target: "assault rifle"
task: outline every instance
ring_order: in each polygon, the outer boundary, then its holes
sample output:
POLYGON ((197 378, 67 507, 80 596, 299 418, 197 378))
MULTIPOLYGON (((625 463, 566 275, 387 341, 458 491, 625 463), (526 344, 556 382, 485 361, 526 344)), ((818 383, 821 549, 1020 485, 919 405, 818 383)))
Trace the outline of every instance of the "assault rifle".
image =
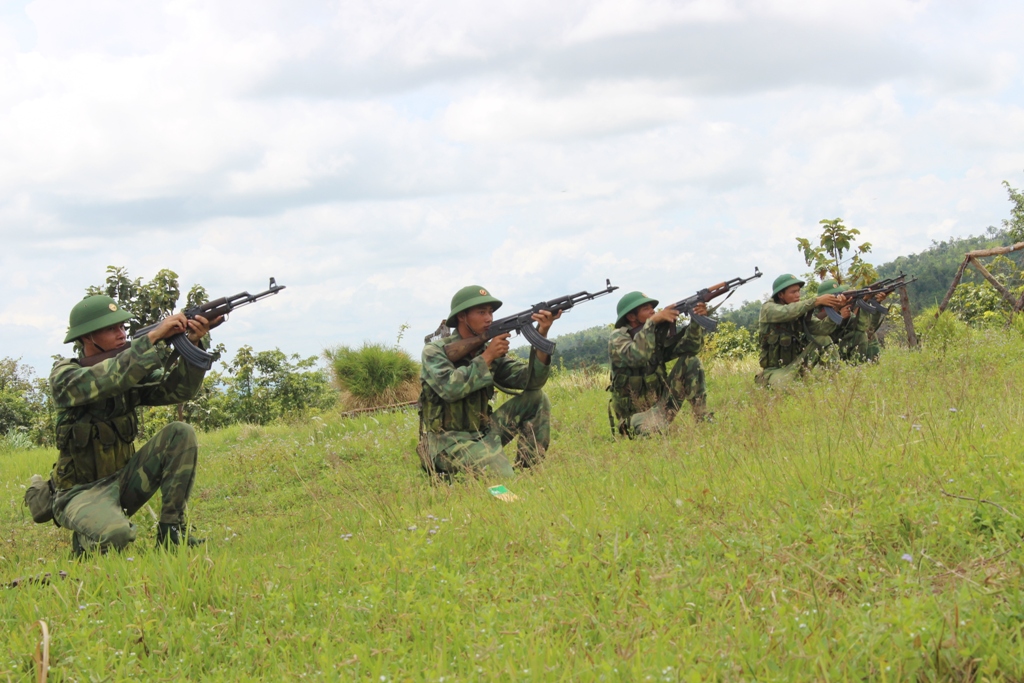
MULTIPOLYGON (((889 309, 876 300, 877 294, 883 294, 887 296, 901 287, 917 280, 915 276, 907 280, 907 275, 902 273, 895 277, 883 279, 859 289, 842 292, 838 295, 848 300, 852 300, 854 305, 869 313, 880 313, 887 314, 889 309)), ((824 311, 831 321, 838 325, 843 324, 844 319, 838 311, 831 307, 825 307, 824 311)))
MULTIPOLYGON (((268 289, 254 295, 244 292, 228 297, 224 297, 186 309, 183 313, 189 319, 201 316, 211 322, 239 307, 250 304, 277 293, 286 288, 277 284, 275 278, 270 277, 268 289)), ((167 340, 187 363, 205 371, 211 369, 213 362, 213 356, 190 341, 184 332, 171 337, 167 340)), ((82 366, 88 367, 113 357, 130 347, 130 342, 96 355, 89 356, 79 361, 82 366)), ((132 338, 138 338, 147 334, 158 326, 160 322, 135 330, 132 338)))
POLYGON ((533 324, 532 316, 542 311, 549 311, 554 314, 571 309, 577 305, 614 292, 619 287, 610 285, 610 280, 606 280, 606 288, 595 293, 583 292, 564 296, 534 305, 530 308, 515 314, 493 321, 486 332, 475 336, 458 340, 448 344, 444 348, 446 356, 450 361, 455 362, 478 349, 491 339, 502 334, 515 332, 523 335, 534 348, 549 355, 554 351, 555 343, 541 336, 533 324))
POLYGON ((735 289, 755 279, 762 277, 763 273, 756 266, 754 274, 747 278, 734 278, 700 290, 695 294, 670 305, 681 313, 686 315, 693 321, 709 332, 715 332, 719 324, 718 321, 706 316, 695 313, 694 308, 699 304, 708 302, 727 293, 731 294, 735 289))

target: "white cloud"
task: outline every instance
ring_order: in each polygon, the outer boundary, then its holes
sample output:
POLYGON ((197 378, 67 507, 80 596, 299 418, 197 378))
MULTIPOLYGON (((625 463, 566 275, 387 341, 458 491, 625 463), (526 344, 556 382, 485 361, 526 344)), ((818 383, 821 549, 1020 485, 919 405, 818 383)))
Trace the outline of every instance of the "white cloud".
MULTIPOLYGON (((311 353, 333 344, 394 340, 400 323, 413 325, 403 342, 412 352, 445 312, 453 290, 473 280, 498 291, 512 311, 556 295, 601 287, 606 276, 626 291, 640 287, 667 299, 759 266, 767 273, 802 270, 793 237, 812 233, 820 218, 842 216, 874 244, 878 261, 926 247, 929 240, 981 231, 1008 214, 1002 179, 1024 185, 1024 103, 1017 32, 1024 11, 1013 3, 727 1, 579 0, 481 5, 460 0, 403 2, 284 0, 69 3, 65 0, 38 0, 0 11, 0 265, 11 290, 0 308, 0 355, 22 356, 42 371, 60 346, 68 309, 111 263, 147 278, 164 266, 220 295, 261 288, 272 275, 289 290, 238 315, 217 334, 222 342, 311 353)), ((613 297, 573 312, 555 329, 564 331, 610 320, 613 297)), ((739 296, 756 299, 760 281, 739 296)))

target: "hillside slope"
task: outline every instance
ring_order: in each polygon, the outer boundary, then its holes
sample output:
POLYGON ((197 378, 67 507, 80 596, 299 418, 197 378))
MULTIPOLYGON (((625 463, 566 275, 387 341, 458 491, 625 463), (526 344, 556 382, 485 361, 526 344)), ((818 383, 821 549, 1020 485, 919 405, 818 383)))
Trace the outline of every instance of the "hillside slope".
POLYGON ((29 474, 48 470, 55 453, 33 450, 0 457, 0 573, 5 584, 18 577, 67 571, 67 580, 6 589, 0 604, 0 678, 29 681, 36 620, 45 619, 52 635, 50 680, 206 679, 217 680, 622 680, 967 679, 1024 677, 1019 637, 1024 615, 1022 531, 1024 372, 1021 338, 972 337, 945 350, 888 351, 878 366, 845 369, 782 394, 754 389, 749 365, 710 368, 710 403, 718 423, 696 426, 683 415, 666 436, 637 442, 611 439, 602 374, 561 373, 548 389, 554 406, 554 440, 546 463, 506 483, 520 499, 508 504, 488 495, 489 478, 431 487, 415 460, 416 416, 412 412, 261 427, 238 427, 203 435, 192 513, 208 544, 198 553, 152 551, 155 524, 147 509, 136 515, 141 538, 128 552, 72 562, 66 530, 31 524, 20 502, 29 474))

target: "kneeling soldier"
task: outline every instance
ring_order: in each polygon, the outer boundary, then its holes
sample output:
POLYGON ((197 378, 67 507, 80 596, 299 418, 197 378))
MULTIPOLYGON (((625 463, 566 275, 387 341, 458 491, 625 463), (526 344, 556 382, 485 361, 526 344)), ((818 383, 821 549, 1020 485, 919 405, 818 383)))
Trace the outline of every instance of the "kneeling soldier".
MULTIPOLYGON (((847 302, 841 311, 844 320, 830 336, 837 346, 840 359, 851 364, 877 361, 881 348, 874 334, 884 318, 884 313, 869 312, 847 302)), ((818 295, 831 294, 840 295, 850 288, 845 285, 840 285, 834 280, 829 279, 822 282, 818 290, 818 295)), ((824 312, 822 308, 815 314, 820 320, 825 316, 824 312)), ((880 303, 886 296, 880 294, 876 298, 880 303)))
POLYGON ((773 284, 772 299, 762 306, 759 316, 758 340, 760 348, 760 364, 763 370, 755 379, 760 385, 771 386, 785 384, 800 376, 808 368, 823 364, 829 364, 837 361, 837 349, 830 335, 836 330, 836 324, 827 318, 819 319, 812 314, 816 307, 827 306, 839 309, 844 305, 844 298, 831 293, 801 301, 801 288, 805 283, 791 274, 785 274, 778 277, 773 284))
MULTIPOLYGON (((696 420, 705 420, 711 416, 706 409, 706 389, 703 367, 697 355, 703 346, 704 337, 702 327, 692 323, 679 330, 676 323, 680 313, 670 306, 655 312, 658 302, 635 290, 625 295, 618 302, 616 327, 609 340, 611 375, 609 418, 614 432, 630 436, 660 431, 673 420, 684 400, 689 400, 696 420), (671 372, 667 372, 667 362, 677 359, 671 372)), ((693 311, 700 315, 706 315, 706 306, 701 302, 693 311)))
MULTIPOLYGON (((429 342, 422 352, 420 410, 420 439, 418 449, 422 465, 428 473, 448 475, 461 471, 484 472, 511 477, 513 470, 502 449, 513 439, 517 439, 516 466, 529 467, 543 458, 550 442, 550 402, 541 389, 548 379, 550 356, 531 347, 529 362, 505 356, 509 349, 508 334, 499 335, 484 346, 453 363, 445 354, 444 345, 486 332, 502 302, 477 285, 461 288, 452 299, 447 326, 456 328, 454 334, 429 342), (496 388, 520 392, 495 410, 490 405, 496 388)), ((539 334, 546 337, 553 321, 558 318, 546 310, 533 315, 539 334)))
POLYGON ((133 317, 109 297, 96 295, 88 297, 72 308, 66 342, 80 342, 83 356, 56 362, 48 379, 57 411, 56 435, 59 458, 51 474, 53 517, 58 525, 72 530, 72 547, 77 556, 87 551, 123 548, 136 539, 137 527, 128 519, 160 489, 163 498, 157 533, 158 545, 198 544, 202 541, 186 536, 185 509, 194 481, 197 451, 196 435, 191 427, 178 421, 166 426, 136 452, 134 444, 138 426, 137 407, 179 404, 193 397, 201 386, 205 372, 186 363, 168 345, 155 343, 185 331, 191 341, 199 346, 210 326, 204 318, 189 320, 180 313, 165 318, 152 332, 133 340, 126 351, 87 367, 81 360, 119 347, 126 342, 125 322, 133 317))

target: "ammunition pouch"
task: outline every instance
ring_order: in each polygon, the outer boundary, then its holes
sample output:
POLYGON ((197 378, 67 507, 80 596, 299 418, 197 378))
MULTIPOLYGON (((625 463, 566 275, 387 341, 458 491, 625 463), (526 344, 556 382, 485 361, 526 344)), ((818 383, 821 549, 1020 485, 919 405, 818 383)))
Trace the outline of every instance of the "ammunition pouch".
POLYGON ((612 368, 611 384, 609 388, 613 395, 611 403, 614 413, 621 419, 627 418, 631 415, 648 409, 656 403, 667 386, 667 375, 663 364, 657 363, 642 369, 620 368, 612 368))
POLYGON ((491 429, 493 409, 490 402, 494 395, 494 385, 489 386, 472 393, 457 402, 445 402, 425 381, 421 385, 420 405, 421 409, 421 432, 440 433, 452 431, 471 432, 487 432, 491 429))
POLYGON ((25 493, 24 498, 25 504, 29 509, 34 522, 41 524, 54 520, 52 508, 54 493, 53 485, 51 479, 43 479, 40 475, 36 474, 31 477, 30 484, 25 493))
POLYGON ((132 412, 104 421, 80 421, 58 426, 56 435, 59 454, 56 470, 56 486, 58 490, 65 490, 74 486, 91 482, 114 473, 123 467, 134 453, 134 441, 138 434, 136 415, 132 412))
POLYGON ((759 360, 760 366, 765 369, 783 367, 795 361, 804 350, 805 342, 804 334, 792 324, 777 324, 771 326, 767 332, 763 332, 759 338, 760 353, 759 360))

